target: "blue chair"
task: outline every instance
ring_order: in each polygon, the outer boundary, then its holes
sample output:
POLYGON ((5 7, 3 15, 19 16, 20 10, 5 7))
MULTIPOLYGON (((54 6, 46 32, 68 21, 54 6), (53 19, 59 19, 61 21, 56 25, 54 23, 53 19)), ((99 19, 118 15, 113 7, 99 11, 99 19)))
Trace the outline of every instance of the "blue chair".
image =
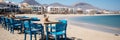
POLYGON ((67 22, 67 20, 59 20, 60 23, 58 23, 54 26, 52 26, 49 28, 53 30, 48 32, 49 35, 54 35, 52 36, 56 39, 55 40, 59 39, 59 38, 64 36, 65 38, 65 40, 66 40, 66 36, 67 38, 66 34, 67 22))
POLYGON ((8 27, 9 21, 7 17, 4 17, 4 29, 6 29, 7 31, 8 27))
POLYGON ((32 40, 32 34, 34 34, 35 40, 36 40, 36 34, 40 33, 42 36, 43 39, 44 30, 43 32, 43 26, 41 25, 34 24, 34 26, 32 22, 31 24, 31 20, 27 21, 29 20, 25 21, 24 22, 24 40, 26 40, 26 35, 29 34, 30 34, 30 40, 32 40))
POLYGON ((0 16, 0 25, 2 22, 2 18, 1 17, 3 16, 0 16))
POLYGON ((14 33, 14 30, 15 28, 20 30, 21 33, 22 31, 22 26, 21 22, 13 19, 14 18, 9 18, 9 23, 10 33, 14 33))
POLYGON ((8 23, 7 24, 6 23, 8 32, 10 30, 10 26, 9 23, 10 25, 10 20, 11 19, 7 18, 8 23))
POLYGON ((5 26, 5 19, 4 21, 5 17, 3 15, 1 18, 1 22, 3 29, 5 26))

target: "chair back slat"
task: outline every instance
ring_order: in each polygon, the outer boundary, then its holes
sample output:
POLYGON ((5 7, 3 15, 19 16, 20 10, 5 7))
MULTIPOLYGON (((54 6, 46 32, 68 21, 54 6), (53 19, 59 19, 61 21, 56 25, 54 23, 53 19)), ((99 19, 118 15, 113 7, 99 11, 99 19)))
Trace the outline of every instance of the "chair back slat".
POLYGON ((9 18, 9 20, 10 24, 14 24, 14 19, 13 18, 9 18))
POLYGON ((26 20, 25 22, 24 20, 24 29, 27 30, 31 30, 31 21, 26 20))
POLYGON ((67 23, 67 21, 65 20, 59 20, 60 23, 56 24, 56 28, 55 26, 56 31, 66 31, 67 23))
POLYGON ((24 21, 24 26, 25 28, 29 28, 30 24, 29 25, 29 21, 24 21))
POLYGON ((41 20, 36 17, 32 17, 31 20, 32 21, 39 21, 41 20))
POLYGON ((8 18, 5 17, 5 22, 7 23, 8 22, 8 18))

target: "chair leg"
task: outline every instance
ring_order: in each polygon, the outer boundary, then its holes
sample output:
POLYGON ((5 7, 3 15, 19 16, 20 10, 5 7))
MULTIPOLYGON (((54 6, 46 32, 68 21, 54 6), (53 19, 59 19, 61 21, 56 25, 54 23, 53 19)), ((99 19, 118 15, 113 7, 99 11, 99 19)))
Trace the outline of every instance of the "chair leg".
POLYGON ((32 33, 30 33, 30 40, 32 40, 32 33))
POLYGON ((57 40, 60 40, 60 36, 57 36, 57 40))
POLYGON ((9 30, 9 25, 8 27, 8 32, 9 30))
POLYGON ((20 33, 22 33, 22 26, 20 26, 20 33))
POLYGON ((44 32, 42 32, 41 35, 41 39, 44 40, 44 32))
POLYGON ((8 32, 10 30, 10 26, 8 26, 8 32))
POLYGON ((6 29, 8 30, 8 25, 7 23, 6 29))
POLYGON ((57 36, 55 34, 55 40, 57 40, 57 36))
POLYGON ((9 31, 9 23, 7 26, 7 30, 9 31))
POLYGON ((5 30, 7 30, 7 24, 5 22, 5 30))
POLYGON ((14 26, 12 29, 14 35, 14 26))
POLYGON ((34 36, 35 40, 38 39, 36 37, 36 33, 34 33, 34 36))
POLYGON ((26 36, 27 34, 25 32, 24 36, 24 40, 26 40, 26 36))
POLYGON ((6 25, 5 23, 4 29, 6 30, 6 25))
POLYGON ((2 21, 2 26, 4 29, 4 23, 2 21))
POLYGON ((10 26, 10 33, 12 33, 12 28, 10 26))
POLYGON ((67 39, 66 33, 65 35, 65 40, 67 39))
POLYGON ((13 33, 13 27, 11 27, 10 30, 11 30, 10 33, 13 33))
POLYGON ((10 27, 10 33, 13 33, 14 35, 14 28, 12 27, 10 27))

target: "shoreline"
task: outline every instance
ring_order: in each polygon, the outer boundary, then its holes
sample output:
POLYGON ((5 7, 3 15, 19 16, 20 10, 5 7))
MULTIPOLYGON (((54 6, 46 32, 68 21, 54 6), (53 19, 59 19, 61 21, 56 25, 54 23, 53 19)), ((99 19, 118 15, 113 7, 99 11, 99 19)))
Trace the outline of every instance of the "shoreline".
POLYGON ((95 30, 104 32, 114 34, 119 34, 120 36, 120 28, 111 27, 102 25, 90 23, 80 22, 71 21, 71 24, 79 26, 85 28, 95 30), (87 25, 87 26, 86 27, 86 25, 87 25))

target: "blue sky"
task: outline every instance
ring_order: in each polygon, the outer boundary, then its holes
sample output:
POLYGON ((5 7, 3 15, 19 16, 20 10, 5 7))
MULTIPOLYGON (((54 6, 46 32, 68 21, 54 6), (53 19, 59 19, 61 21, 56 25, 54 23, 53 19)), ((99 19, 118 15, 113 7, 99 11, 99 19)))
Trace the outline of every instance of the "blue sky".
MULTIPOLYGON (((41 4, 50 4, 56 2, 66 5, 72 5, 79 2, 83 2, 88 3, 94 6, 102 9, 113 10, 119 10, 120 12, 120 0, 35 0, 37 1, 41 4)), ((21 0, 8 0, 11 1, 18 3, 22 1, 23 0, 19 1, 21 0)))

